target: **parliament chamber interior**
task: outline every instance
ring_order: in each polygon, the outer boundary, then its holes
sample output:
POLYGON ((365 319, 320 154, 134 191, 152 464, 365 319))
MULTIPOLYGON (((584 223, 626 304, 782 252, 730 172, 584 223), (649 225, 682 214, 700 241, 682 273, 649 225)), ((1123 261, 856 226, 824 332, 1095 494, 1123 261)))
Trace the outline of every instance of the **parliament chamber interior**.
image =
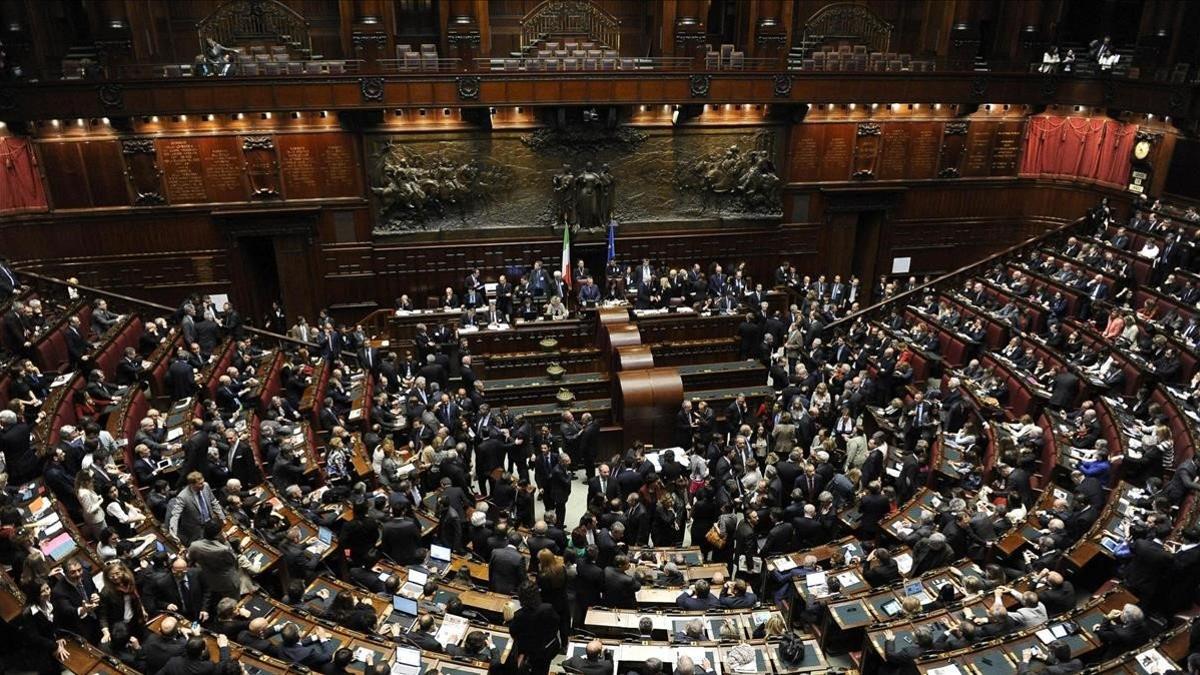
POLYGON ((0 0, 0 672, 41 674, 696 675, 839 673, 871 675, 1200 674, 1200 112, 1200 3, 1172 0, 0 0))

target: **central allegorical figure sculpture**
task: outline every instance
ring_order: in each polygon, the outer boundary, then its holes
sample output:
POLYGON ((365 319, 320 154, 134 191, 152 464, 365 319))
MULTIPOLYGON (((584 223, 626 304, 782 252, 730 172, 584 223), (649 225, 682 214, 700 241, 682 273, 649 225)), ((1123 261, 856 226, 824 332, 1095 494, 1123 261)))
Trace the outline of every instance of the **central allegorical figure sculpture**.
POLYGON ((606 164, 597 172, 589 161, 577 174, 573 173, 569 165, 563 165, 561 172, 553 176, 553 184, 555 203, 555 225, 569 226, 573 229, 598 230, 606 227, 612 216, 615 187, 615 180, 606 164))

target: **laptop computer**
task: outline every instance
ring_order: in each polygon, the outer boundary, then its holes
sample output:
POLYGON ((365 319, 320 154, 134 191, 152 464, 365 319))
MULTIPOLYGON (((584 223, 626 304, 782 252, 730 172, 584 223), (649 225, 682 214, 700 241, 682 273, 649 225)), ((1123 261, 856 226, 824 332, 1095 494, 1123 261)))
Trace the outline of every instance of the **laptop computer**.
POLYGON ((415 618, 418 614, 418 602, 414 599, 405 597, 401 595, 394 595, 392 605, 395 612, 407 618, 415 618))
POLYGON ((333 532, 328 528, 323 526, 319 526, 317 535, 320 542, 326 545, 331 545, 333 538, 333 532))
POLYGON ((423 589, 428 580, 428 574, 423 570, 410 568, 408 571, 407 579, 404 585, 399 589, 398 594, 411 598, 418 598, 423 593, 423 589))
POLYGON ((436 570, 439 574, 444 573, 450 564, 452 554, 450 548, 440 545, 434 544, 430 546, 428 566, 436 570))

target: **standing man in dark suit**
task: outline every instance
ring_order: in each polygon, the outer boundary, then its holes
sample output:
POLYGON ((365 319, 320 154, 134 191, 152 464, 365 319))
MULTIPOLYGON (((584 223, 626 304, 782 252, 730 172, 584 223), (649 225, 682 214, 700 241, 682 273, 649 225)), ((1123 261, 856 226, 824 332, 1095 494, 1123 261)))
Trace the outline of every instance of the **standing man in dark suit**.
POLYGON ((168 389, 171 393, 172 401, 177 401, 195 394, 197 389, 195 378, 195 370, 188 360, 188 353, 186 349, 180 348, 175 359, 168 368, 167 378, 168 389))
POLYGON ((636 593, 641 588, 640 584, 634 577, 627 573, 630 567, 629 559, 624 555, 616 555, 611 566, 604 569, 603 603, 610 608, 618 608, 637 609, 636 593))
POLYGON ((599 424, 590 412, 584 412, 580 418, 581 428, 577 441, 580 455, 586 474, 587 480, 591 480, 594 476, 599 437, 599 424))
POLYGON ((1069 370, 1064 368, 1054 375, 1051 388, 1050 406, 1059 409, 1072 409, 1080 387, 1079 378, 1069 370))
POLYGON ((90 642, 98 643, 101 635, 100 625, 95 612, 99 599, 98 590, 92 580, 84 572, 81 564, 78 559, 71 559, 66 563, 63 574, 53 585, 51 598, 55 614, 55 622, 59 627, 82 636, 90 642))
POLYGON ((162 612, 175 612, 193 621, 206 622, 208 618, 207 608, 209 603, 208 593, 198 569, 189 569, 187 561, 181 556, 172 561, 170 570, 159 574, 151 582, 147 602, 149 611, 162 612))
POLYGON ((492 592, 508 595, 514 594, 523 582, 527 581, 525 560, 518 549, 522 539, 516 531, 508 532, 508 539, 505 547, 493 549, 489 562, 489 588, 492 592))
POLYGON ((564 453, 560 457, 559 462, 551 469, 545 500, 547 510, 553 510, 557 518, 557 522, 566 522, 566 507, 572 487, 571 460, 570 456, 564 453))
POLYGON ((66 333, 66 343, 69 367, 75 370, 84 370, 90 366, 90 357, 88 353, 91 348, 81 329, 81 322, 78 316, 71 316, 68 322, 68 329, 66 333))

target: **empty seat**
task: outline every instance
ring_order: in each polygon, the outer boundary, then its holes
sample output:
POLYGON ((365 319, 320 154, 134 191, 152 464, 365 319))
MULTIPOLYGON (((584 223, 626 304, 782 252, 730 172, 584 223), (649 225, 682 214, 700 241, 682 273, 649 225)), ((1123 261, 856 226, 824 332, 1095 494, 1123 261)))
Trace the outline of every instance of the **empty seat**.
POLYGON ((258 54, 263 54, 268 52, 266 46, 260 45, 254 45, 250 47, 250 53, 257 55, 258 54))
POLYGON ((539 49, 536 53, 539 58, 545 58, 551 56, 551 50, 539 49))
POLYGON ((402 60, 404 53, 412 51, 411 45, 407 44, 401 44, 396 46, 397 58, 402 60))
POLYGON ((275 54, 282 53, 286 53, 288 48, 285 46, 280 45, 270 46, 270 52, 275 54))
POLYGON ((420 45, 420 50, 422 54, 430 53, 437 54, 437 45, 425 43, 420 45))
POLYGON ((851 62, 853 71, 863 71, 867 70, 867 54, 854 53, 852 56, 851 62))
POLYGON ((520 59, 504 59, 504 71, 516 71, 520 70, 520 59))
POLYGON ((606 57, 601 59, 600 60, 600 69, 607 71, 614 70, 616 60, 612 58, 606 57))
POLYGON ((815 70, 815 60, 811 58, 801 59, 801 70, 815 70))
POLYGON ((425 70, 438 70, 438 56, 434 53, 422 52, 421 57, 421 67, 425 70))
POLYGON ((617 50, 605 49, 607 50, 603 50, 603 56, 607 58, 615 58, 613 59, 619 58, 619 54, 617 50))
POLYGON ((420 55, 415 52, 406 52, 404 55, 404 70, 420 70, 420 55))
POLYGON ((287 62, 287 72, 289 75, 300 74, 304 73, 304 64, 301 62, 287 62))
POLYGON ((565 49, 555 49, 554 52, 554 56, 560 59, 568 57, 571 54, 565 49))
POLYGON ((259 63, 264 63, 271 60, 271 55, 266 53, 255 53, 254 56, 255 61, 259 63))
POLYGON ((544 71, 546 68, 545 59, 541 58, 534 58, 532 59, 527 59, 525 63, 525 69, 528 71, 544 71))
POLYGON ((587 56, 586 50, 579 49, 571 50, 571 56, 581 59, 587 56))
POLYGON ((282 63, 288 62, 291 60, 289 54, 283 53, 285 54, 277 54, 273 55, 274 61, 282 63))
POLYGON ((579 44, 575 41, 565 41, 563 46, 567 51, 572 52, 579 49, 579 44))
POLYGON ((839 54, 852 54, 852 47, 849 45, 843 44, 839 45, 837 50, 839 54))
POLYGON ((864 45, 853 45, 853 54, 860 54, 867 55, 867 47, 864 45))
POLYGON ((306 64, 305 72, 309 74, 322 74, 324 71, 324 63, 317 61, 311 61, 306 64))
POLYGON ((705 65, 707 69, 719 69, 720 55, 716 52, 707 52, 705 59, 705 65))
POLYGON ((548 71, 558 71, 561 66, 561 60, 555 57, 552 57, 545 59, 545 69, 548 71))
POLYGON ((634 59, 626 57, 627 58, 621 58, 619 62, 619 66, 621 70, 636 70, 636 65, 634 59))
POLYGON ((545 45, 546 49, 553 52, 560 48, 560 43, 556 41, 552 42, 547 42, 545 45))
POLYGON ((579 70, 579 60, 573 57, 569 57, 564 59, 563 60, 563 69, 569 71, 579 70))
POLYGON ((581 48, 586 50, 590 50, 596 48, 596 43, 593 41, 588 41, 581 43, 581 48))
POLYGON ((585 70, 596 70, 598 67, 598 59, 589 57, 582 60, 583 68, 585 70))
POLYGON ((268 62, 262 65, 264 74, 270 76, 279 75, 286 70, 287 67, 278 62, 268 62))
POLYGON ((256 76, 260 74, 259 64, 255 62, 249 62, 240 65, 240 74, 246 76, 256 76))
POLYGON ((585 54, 589 57, 594 58, 600 58, 603 54, 602 50, 596 49, 587 49, 585 54))
POLYGON ((742 69, 744 66, 744 52, 739 51, 735 51, 730 54, 730 67, 734 69, 742 69))

